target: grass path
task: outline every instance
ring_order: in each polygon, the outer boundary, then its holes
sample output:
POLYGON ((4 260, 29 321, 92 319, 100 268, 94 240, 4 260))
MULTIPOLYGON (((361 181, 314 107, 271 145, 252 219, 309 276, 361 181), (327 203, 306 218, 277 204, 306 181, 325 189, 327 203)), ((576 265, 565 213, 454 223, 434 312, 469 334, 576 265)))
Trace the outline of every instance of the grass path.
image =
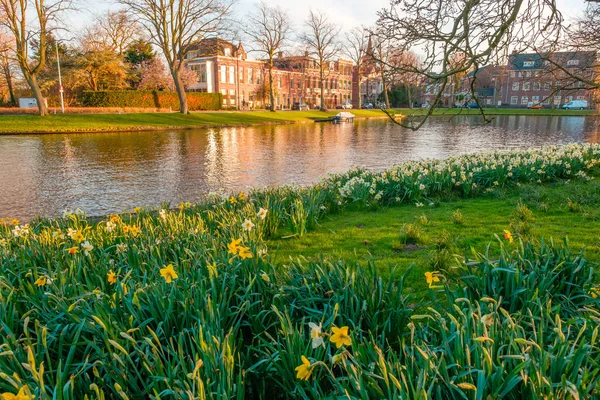
MULTIPOLYGON (((0 134, 43 133, 84 132, 127 131, 177 129, 185 129, 221 126, 241 126, 267 124, 306 123, 312 123, 316 120, 335 115, 341 110, 332 110, 325 113, 318 111, 286 111, 273 113, 265 111, 249 112, 201 112, 184 115, 176 113, 142 113, 120 114, 77 114, 53 115, 43 118, 33 115, 0 115, 0 134)), ((566 116, 583 115, 593 115, 593 111, 533 110, 507 109, 489 109, 487 115, 562 115, 566 116)), ((388 118, 381 110, 350 110, 358 118, 388 118)), ((478 110, 459 110, 455 109, 445 110, 436 110, 435 115, 448 116, 459 113, 463 115, 479 115, 478 110)), ((393 112, 404 115, 413 114, 424 114, 424 110, 399 109, 393 112)))
POLYGON ((290 257, 295 259, 301 255, 311 260, 322 258, 332 260, 341 258, 349 262, 358 261, 365 264, 369 261, 375 261, 381 273, 386 276, 393 267, 398 266, 403 271, 414 263, 415 267, 408 280, 408 286, 416 290, 425 289, 424 272, 450 266, 455 256, 469 255, 473 250, 484 254, 488 245, 492 256, 500 249, 496 235, 503 241, 503 230, 510 230, 516 238, 514 246, 518 245, 519 229, 529 238, 542 238, 560 241, 567 237, 573 251, 585 248, 588 259, 600 260, 600 182, 590 181, 538 186, 528 185, 511 190, 497 190, 482 198, 462 199, 441 202, 438 206, 418 208, 412 205, 392 207, 373 211, 350 211, 324 218, 319 227, 301 238, 287 237, 290 232, 284 232, 269 244, 271 251, 276 253, 276 262, 284 265, 290 257), (530 220, 520 224, 524 209, 518 205, 523 203, 532 213, 530 220), (407 228, 417 229, 416 238, 406 236, 407 228), (461 222, 456 210, 463 214, 461 222), (417 243, 405 245, 407 241, 417 243))

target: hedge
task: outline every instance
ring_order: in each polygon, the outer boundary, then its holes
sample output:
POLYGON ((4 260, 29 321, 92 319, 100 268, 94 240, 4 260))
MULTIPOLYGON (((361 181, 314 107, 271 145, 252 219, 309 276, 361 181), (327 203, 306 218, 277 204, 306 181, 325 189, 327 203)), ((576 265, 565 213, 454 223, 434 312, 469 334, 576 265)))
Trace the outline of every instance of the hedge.
MULTIPOLYGON (((179 110, 179 100, 176 92, 156 91, 129 90, 125 91, 86 91, 82 92, 80 100, 82 105, 86 107, 122 107, 151 108, 170 108, 173 110, 179 110)), ((219 93, 187 92, 188 106, 190 111, 203 110, 220 110, 222 103, 222 95, 219 93)))

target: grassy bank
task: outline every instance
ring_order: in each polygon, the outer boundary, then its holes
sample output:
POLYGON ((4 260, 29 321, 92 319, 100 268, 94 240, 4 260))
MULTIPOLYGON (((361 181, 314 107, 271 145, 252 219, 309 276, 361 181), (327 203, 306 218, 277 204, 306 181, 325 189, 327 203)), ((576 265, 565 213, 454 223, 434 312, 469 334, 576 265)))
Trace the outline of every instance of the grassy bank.
MULTIPOLYGON (((32 115, 0 115, 0 134, 81 132, 124 131, 133 131, 159 129, 187 129, 203 127, 228 126, 240 126, 266 124, 308 123, 335 115, 341 110, 332 110, 326 113, 318 111, 287 111, 272 113, 264 111, 254 112, 206 112, 183 115, 176 113, 82 114, 51 115, 44 118, 32 115)), ((566 116, 587 115, 594 115, 593 111, 537 110, 505 109, 490 109, 486 111, 490 115, 562 115, 566 116)), ((385 114, 379 110, 350 110, 358 118, 387 118, 385 114)), ((478 114, 477 110, 442 109, 435 112, 435 116, 449 116, 457 114, 466 115, 474 115, 478 114)), ((424 114, 425 110, 398 109, 393 112, 400 115, 417 114, 424 114)))
POLYGON ((519 239, 534 243, 540 238, 562 242, 566 237, 573 249, 585 249, 586 258, 600 261, 600 180, 581 181, 560 181, 544 185, 524 184, 518 187, 497 189, 474 198, 451 197, 418 208, 414 204, 381 208, 366 212, 362 209, 352 210, 322 218, 314 229, 300 238, 284 229, 267 243, 274 254, 275 263, 283 265, 301 256, 312 262, 328 261, 333 262, 338 259, 358 261, 365 266, 371 262, 377 264, 381 276, 389 278, 391 271, 399 269, 406 272, 412 265, 414 270, 405 282, 408 291, 422 292, 428 286, 422 278, 426 271, 447 269, 458 258, 471 256, 473 250, 498 254, 502 243, 497 238, 503 238, 505 229, 511 232, 515 241, 511 247, 504 241, 505 247, 517 248, 519 239))
POLYGON ((92 220, 75 211, 55 220, 37 220, 28 225, 6 220, 0 230, 0 394, 30 393, 41 399, 119 398, 124 399, 166 398, 257 399, 312 398, 460 399, 497 398, 596 398, 600 358, 597 266, 585 257, 597 255, 597 242, 592 242, 598 222, 597 184, 589 177, 599 175, 600 145, 573 145, 562 147, 463 156, 439 161, 413 161, 380 173, 357 170, 333 176, 310 188, 284 187, 231 195, 215 194, 199 205, 183 204, 174 209, 144 210, 92 220), (339 236, 315 238, 346 218, 355 217, 356 229, 371 229, 369 241, 380 247, 412 252, 419 263, 418 249, 406 247, 411 244, 459 254, 468 246, 479 247, 468 258, 413 268, 414 281, 403 262, 391 272, 384 255, 378 259, 350 249, 359 247, 339 236), (567 233, 590 248, 587 254, 558 242, 542 241, 539 235, 552 234, 554 228, 559 236, 567 233), (422 228, 421 239, 401 229, 406 222, 422 228), (461 203, 462 225, 454 213, 461 203), (441 240, 445 229, 450 239, 441 240), (582 218, 587 224, 574 226, 582 218))
MULTIPOLYGON (((177 113, 108 114, 51 115, 44 118, 30 115, 10 116, 0 116, 0 133, 40 133, 73 132, 90 132, 165 129, 187 129, 204 127, 227 126, 241 126, 267 124, 304 123, 326 118, 337 114, 340 110, 325 112, 316 111, 262 112, 204 112, 185 115, 177 113)), ((386 117, 384 113, 378 110, 356 110, 352 112, 359 118, 382 118, 386 117)))

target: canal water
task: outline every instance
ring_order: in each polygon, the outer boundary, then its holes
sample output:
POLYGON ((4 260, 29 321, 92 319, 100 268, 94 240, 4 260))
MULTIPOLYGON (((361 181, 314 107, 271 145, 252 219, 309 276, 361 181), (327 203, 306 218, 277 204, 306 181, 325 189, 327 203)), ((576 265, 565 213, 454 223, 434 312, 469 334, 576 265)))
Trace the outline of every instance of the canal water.
POLYGON ((314 183, 330 173, 343 172, 356 165, 377 171, 408 160, 423 158, 440 158, 472 152, 567 143, 600 142, 600 127, 597 119, 590 117, 501 116, 485 126, 478 117, 434 118, 418 131, 405 130, 385 120, 358 121, 353 124, 306 124, 161 132, 69 134, 0 136, 0 217, 12 217, 26 220, 36 216, 59 216, 66 209, 83 209, 91 216, 130 210, 137 206, 157 206, 165 202, 197 201, 210 192, 219 190, 234 191, 250 188, 295 183, 300 185, 314 183))

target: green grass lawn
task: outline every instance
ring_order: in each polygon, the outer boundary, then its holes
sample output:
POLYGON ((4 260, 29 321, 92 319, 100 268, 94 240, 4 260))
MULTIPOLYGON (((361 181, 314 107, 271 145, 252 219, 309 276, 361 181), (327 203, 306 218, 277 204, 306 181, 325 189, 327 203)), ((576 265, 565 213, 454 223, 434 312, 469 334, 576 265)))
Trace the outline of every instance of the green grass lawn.
MULTIPOLYGON (((312 111, 288 111, 271 113, 267 111, 251 112, 202 112, 185 115, 177 113, 142 113, 120 114, 78 114, 52 115, 43 118, 33 115, 0 116, 0 133, 39 132, 99 131, 134 130, 169 128, 187 128, 230 125, 246 125, 272 123, 310 122, 336 115, 341 110, 333 110, 328 112, 312 111)), ((353 114, 360 118, 378 117, 385 118, 385 114, 379 110, 352 110, 353 114)))
MULTIPOLYGON (((267 111, 247 112, 201 112, 184 115, 177 113, 142 113, 120 114, 78 114, 52 115, 42 118, 35 115, 0 115, 0 133, 41 133, 64 132, 108 131, 140 130, 178 128, 188 128, 233 125, 247 125, 271 123, 285 123, 310 122, 335 115, 341 110, 332 110, 327 112, 313 111, 285 111, 272 113, 267 111)), ((490 109, 485 111, 490 115, 592 115, 594 111, 534 110, 508 109, 490 109)), ((350 110, 359 118, 386 118, 385 114, 379 110, 350 110)), ((453 115, 459 113, 463 115, 477 115, 479 110, 440 109, 435 112, 435 116, 453 115)), ((414 114, 424 114, 425 110, 398 109, 392 112, 403 115, 414 114)))
POLYGON ((456 256, 461 257, 476 252, 485 253, 489 245, 490 255, 497 255, 500 244, 495 234, 508 246, 518 246, 520 236, 527 241, 531 238, 560 241, 567 237, 573 250, 585 249, 586 257, 596 260, 600 258, 600 183, 594 180, 589 182, 561 182, 551 185, 525 185, 511 190, 499 189, 481 198, 443 200, 434 207, 425 206, 421 208, 411 205, 393 207, 372 211, 351 211, 325 217, 318 228, 301 238, 291 237, 285 232, 269 243, 269 248, 276 254, 275 262, 281 265, 291 258, 305 257, 310 260, 325 259, 334 260, 341 258, 349 262, 356 261, 366 264, 370 261, 375 262, 381 274, 387 276, 394 267, 399 267, 399 272, 405 271, 414 262, 414 269, 407 279, 408 287, 417 290, 426 289, 423 273, 450 266, 456 256), (421 232, 416 244, 406 245, 403 235, 409 224, 421 232), (517 207, 521 204, 525 205, 532 213, 530 220, 521 224, 517 222, 526 210, 517 207), (503 232, 506 228, 515 235, 515 242, 511 245, 504 240, 503 232), (459 209, 463 219, 462 224, 453 215, 459 209))

